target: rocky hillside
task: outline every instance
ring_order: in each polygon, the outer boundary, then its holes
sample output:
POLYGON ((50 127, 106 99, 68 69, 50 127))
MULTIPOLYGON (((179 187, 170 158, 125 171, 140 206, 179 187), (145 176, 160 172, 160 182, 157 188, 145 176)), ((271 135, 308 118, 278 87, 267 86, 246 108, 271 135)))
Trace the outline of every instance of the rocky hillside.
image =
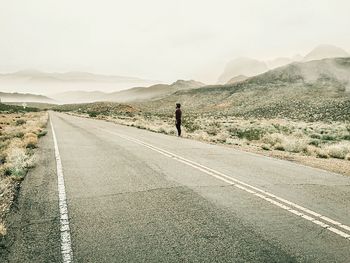
POLYGON ((294 63, 265 73, 235 84, 208 86, 186 91, 179 91, 169 97, 150 103, 144 103, 139 106, 147 111, 156 111, 168 114, 172 112, 175 102, 182 102, 185 111, 195 112, 226 114, 245 117, 280 118, 300 119, 309 121, 322 120, 350 120, 350 58, 336 58, 300 63, 294 63))

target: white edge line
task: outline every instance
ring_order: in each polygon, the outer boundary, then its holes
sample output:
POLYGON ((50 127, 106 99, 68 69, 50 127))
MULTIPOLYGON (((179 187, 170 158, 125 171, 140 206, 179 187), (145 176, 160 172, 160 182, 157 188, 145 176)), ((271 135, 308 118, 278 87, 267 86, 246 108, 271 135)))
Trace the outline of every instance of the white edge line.
POLYGON ((56 163, 57 169, 58 187, 59 203, 60 221, 61 251, 63 263, 69 263, 73 262, 73 253, 72 249, 70 232, 68 212, 67 202, 65 189, 64 178, 61 160, 60 156, 56 137, 53 125, 51 119, 50 115, 50 123, 53 137, 55 153, 56 163))
POLYGON ((108 129, 97 128, 99 129, 125 139, 141 145, 173 159, 197 169, 220 180, 225 182, 236 187, 254 195, 268 202, 292 213, 321 227, 327 229, 336 234, 349 240, 350 240, 350 235, 346 233, 320 221, 318 219, 326 221, 336 226, 344 229, 348 231, 350 230, 350 227, 332 219, 315 212, 307 208, 301 206, 263 190, 248 184, 212 169, 172 153, 137 139, 131 137, 107 130, 108 129), (316 217, 316 218, 305 214, 293 209, 290 207, 274 200, 266 196, 269 196, 291 206, 316 217), (260 193, 253 192, 254 190, 260 193), (249 188, 253 189, 251 191, 249 188))

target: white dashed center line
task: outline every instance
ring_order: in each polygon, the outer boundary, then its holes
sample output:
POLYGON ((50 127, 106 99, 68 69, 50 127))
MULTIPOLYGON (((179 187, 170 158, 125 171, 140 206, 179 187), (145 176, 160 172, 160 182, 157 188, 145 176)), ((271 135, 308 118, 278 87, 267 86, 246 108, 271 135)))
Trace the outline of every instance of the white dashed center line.
POLYGON ((159 153, 167 157, 168 157, 192 167, 242 190, 266 201, 272 204, 293 214, 311 222, 336 234, 346 239, 350 240, 350 227, 328 217, 324 216, 309 209, 292 202, 249 184, 239 180, 220 172, 195 162, 150 144, 137 139, 105 129, 99 128, 98 129, 143 146, 159 153))

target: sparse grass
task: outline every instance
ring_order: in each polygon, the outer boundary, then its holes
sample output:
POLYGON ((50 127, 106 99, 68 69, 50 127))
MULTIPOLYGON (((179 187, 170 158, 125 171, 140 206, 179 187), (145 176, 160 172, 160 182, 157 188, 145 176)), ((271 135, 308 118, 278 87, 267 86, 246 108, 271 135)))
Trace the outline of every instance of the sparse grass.
POLYGON ((35 161, 34 160, 33 149, 37 147, 38 142, 38 138, 46 134, 46 130, 43 129, 46 125, 48 117, 47 113, 41 112, 35 112, 31 113, 0 113, 0 195, 0 235, 6 234, 6 229, 4 223, 4 215, 9 209, 14 198, 15 192, 15 185, 22 181, 29 169, 34 166, 35 161))

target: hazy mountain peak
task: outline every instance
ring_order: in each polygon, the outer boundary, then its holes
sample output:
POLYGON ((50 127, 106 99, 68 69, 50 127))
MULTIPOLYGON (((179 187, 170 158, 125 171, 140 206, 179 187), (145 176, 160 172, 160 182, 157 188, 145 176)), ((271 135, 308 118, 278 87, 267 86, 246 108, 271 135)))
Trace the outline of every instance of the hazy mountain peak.
POLYGON ((304 61, 318 60, 327 58, 344 57, 349 57, 350 55, 350 54, 343 49, 336 46, 330 45, 319 45, 310 52, 305 56, 304 61))
POLYGON ((239 75, 243 75, 248 76, 248 77, 257 75, 265 72, 269 69, 268 68, 265 62, 250 58, 244 57, 240 57, 230 61, 226 66, 224 72, 219 78, 218 82, 222 84, 226 83, 228 81, 232 78, 239 75))

